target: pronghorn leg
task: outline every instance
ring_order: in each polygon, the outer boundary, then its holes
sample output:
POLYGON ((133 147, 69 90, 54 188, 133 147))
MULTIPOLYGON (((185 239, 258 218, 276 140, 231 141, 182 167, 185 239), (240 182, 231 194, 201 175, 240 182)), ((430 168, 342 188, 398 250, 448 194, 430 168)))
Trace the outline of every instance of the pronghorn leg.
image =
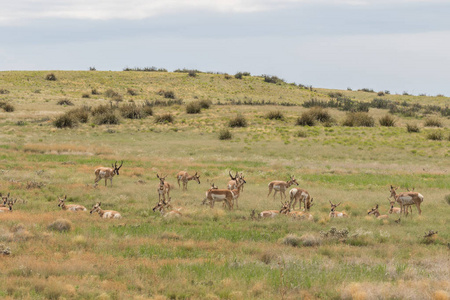
POLYGON ((107 185, 107 178, 105 178, 105 188, 107 185))
MULTIPOLYGON (((420 203, 416 203, 417 208, 419 213, 420 216, 421 214, 420 203)), ((411 209, 411 215, 412 213, 412 207, 411 209)))
POLYGON ((276 190, 274 190, 273 198, 275 201, 275 197, 278 191, 276 190))
POLYGON ((267 196, 267 197, 271 194, 272 190, 272 187, 269 186, 269 192, 267 196))
POLYGON ((112 178, 110 178, 110 186, 112 187, 113 186, 112 182, 112 178))

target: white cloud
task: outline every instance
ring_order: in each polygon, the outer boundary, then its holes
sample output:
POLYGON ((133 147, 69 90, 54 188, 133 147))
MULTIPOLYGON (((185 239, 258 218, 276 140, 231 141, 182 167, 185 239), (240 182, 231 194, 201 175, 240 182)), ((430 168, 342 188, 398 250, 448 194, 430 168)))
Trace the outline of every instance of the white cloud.
POLYGON ((4 2, 0 11, 0 24, 5 25, 30 21, 35 19, 58 18, 101 20, 118 19, 133 20, 146 18, 159 15, 177 13, 187 11, 206 11, 233 13, 245 13, 261 11, 269 11, 277 9, 285 9, 302 4, 315 5, 325 4, 330 5, 371 5, 390 4, 388 5, 415 3, 444 3, 446 0, 130 0, 126 1, 122 0, 17 0, 4 2))

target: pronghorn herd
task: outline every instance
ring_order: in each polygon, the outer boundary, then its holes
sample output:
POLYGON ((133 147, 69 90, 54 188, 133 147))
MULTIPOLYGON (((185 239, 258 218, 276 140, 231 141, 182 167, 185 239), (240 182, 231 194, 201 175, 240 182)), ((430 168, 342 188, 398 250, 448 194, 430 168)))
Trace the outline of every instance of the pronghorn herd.
MULTIPOLYGON (((309 212, 313 204, 313 199, 307 190, 295 187, 289 190, 289 200, 283 203, 283 196, 286 200, 286 191, 291 185, 300 185, 292 174, 288 181, 273 181, 268 184, 269 192, 267 198, 274 190, 273 199, 275 199, 276 193, 280 192, 281 210, 267 210, 263 211, 258 214, 258 218, 272 218, 280 215, 284 215, 295 218, 313 221, 315 217, 309 212), (299 211, 295 211, 295 207, 298 201, 299 205, 299 211)), ((213 209, 215 202, 222 202, 225 207, 232 211, 235 207, 239 209, 238 199, 244 190, 244 185, 247 183, 242 172, 238 172, 233 176, 230 170, 229 175, 231 180, 228 183, 226 189, 219 189, 213 182, 210 188, 206 192, 202 204, 208 204, 213 209)), ((388 198, 390 206, 389 214, 381 215, 378 209, 378 204, 368 212, 368 215, 373 215, 378 219, 387 219, 390 214, 403 214, 408 215, 408 207, 412 214, 412 205, 416 205, 420 216, 421 210, 420 206, 424 199, 422 194, 412 191, 405 192, 397 194, 396 189, 391 184, 390 189, 391 196, 388 198), (400 208, 394 207, 396 201, 400 206, 400 208)), ((171 203, 170 191, 174 186, 165 180, 168 175, 163 176, 156 173, 159 183, 157 188, 158 196, 158 202, 152 211, 158 211, 165 217, 169 217, 173 216, 178 217, 182 215, 181 208, 173 209, 171 203)), ((117 166, 117 160, 112 166, 112 168, 100 167, 95 170, 95 187, 100 179, 105 179, 105 187, 107 184, 107 180, 110 179, 110 185, 112 188, 112 180, 115 175, 119 175, 119 171, 123 164, 123 160, 119 166, 117 166)), ((189 181, 195 181, 200 184, 200 175, 196 172, 191 177, 186 171, 180 171, 176 176, 179 187, 183 186, 182 190, 187 192, 187 185, 189 181)), ((109 218, 119 219, 123 217, 119 212, 111 210, 103 210, 101 207, 101 202, 97 202, 90 211, 90 213, 97 212, 101 218, 111 219, 109 218)), ((74 204, 66 204, 67 197, 66 195, 62 198, 58 198, 58 207, 65 211, 77 212, 82 211, 87 211, 85 206, 74 204)), ((5 212, 12 212, 13 205, 17 200, 10 199, 10 193, 3 195, 0 192, 0 213, 5 212)), ((335 211, 342 203, 334 204, 330 201, 331 209, 328 218, 347 218, 350 216, 345 212, 335 211)))

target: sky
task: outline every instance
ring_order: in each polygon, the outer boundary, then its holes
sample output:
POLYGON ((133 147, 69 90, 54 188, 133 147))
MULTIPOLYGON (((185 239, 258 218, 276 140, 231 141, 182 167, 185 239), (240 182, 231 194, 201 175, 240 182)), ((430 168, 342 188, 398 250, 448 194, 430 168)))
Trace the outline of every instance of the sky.
POLYGON ((388 90, 392 93, 402 93, 450 96, 450 0, 231 0, 0 0, 0 71, 19 70, 88 70, 93 67, 100 71, 121 71, 127 67, 151 67, 164 68, 170 71, 181 68, 234 74, 241 71, 257 75, 265 74, 279 77, 288 82, 332 89, 355 89, 368 88, 378 91, 388 90))

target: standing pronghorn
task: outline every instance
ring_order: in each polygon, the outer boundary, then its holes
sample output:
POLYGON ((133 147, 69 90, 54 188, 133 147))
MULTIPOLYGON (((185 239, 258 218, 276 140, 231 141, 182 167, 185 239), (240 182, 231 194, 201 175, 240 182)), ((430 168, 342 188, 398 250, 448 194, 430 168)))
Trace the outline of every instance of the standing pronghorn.
POLYGON ((119 175, 119 170, 122 166, 123 164, 123 160, 118 168, 117 165, 117 160, 112 166, 112 168, 102 167, 100 167, 95 170, 95 174, 96 176, 94 184, 97 185, 97 182, 101 180, 101 179, 105 179, 105 186, 107 186, 107 179, 110 179, 110 184, 112 188, 112 180, 115 175, 119 175))
POLYGON ((98 213, 101 218, 105 218, 107 219, 111 218, 118 219, 122 218, 121 214, 119 212, 110 210, 102 210, 100 206, 101 206, 101 202, 99 202, 95 204, 91 210, 90 213, 91 214, 94 212, 98 212, 98 213))
POLYGON ((66 194, 63 199, 58 197, 59 202, 57 206, 62 208, 62 210, 66 210, 75 212, 80 211, 87 211, 87 210, 84 206, 75 204, 70 204, 66 205, 65 202, 65 201, 67 198, 66 194))
POLYGON ((340 201, 337 205, 336 205, 332 203, 329 201, 331 205, 331 210, 329 216, 331 218, 336 218, 334 217, 340 218, 344 217, 345 218, 349 216, 344 212, 339 212, 335 210, 341 203, 340 201))
POLYGON ((397 195, 396 192, 398 188, 394 188, 391 184, 390 191, 391 194, 390 197, 392 197, 400 204, 401 212, 407 214, 407 206, 414 205, 414 203, 417 207, 419 214, 420 215, 421 215, 421 211, 420 206, 424 199, 423 195, 419 193, 415 192, 404 192, 397 195))
POLYGON ((373 215, 378 219, 386 219, 390 216, 386 215, 381 215, 378 210, 378 205, 377 203, 376 207, 371 209, 368 213, 368 215, 374 214, 373 215))
POLYGON ((235 174, 234 178, 229 170, 229 175, 231 179, 228 183, 227 187, 229 190, 233 190, 236 189, 238 184, 240 184, 239 189, 239 191, 243 191, 243 186, 246 182, 243 175, 242 176, 242 171, 239 175, 236 171, 236 176, 235 174))
POLYGON ((273 197, 275 201, 275 196, 277 192, 280 192, 280 199, 283 200, 283 194, 285 199, 286 197, 285 192, 287 188, 294 184, 296 184, 298 187, 298 183, 294 177, 292 175, 289 181, 274 181, 270 182, 268 186, 269 188, 269 192, 267 196, 267 197, 271 194, 272 190, 275 190, 273 197))
MULTIPOLYGON (((236 202, 236 206, 238 209, 238 199, 240 195, 242 184, 243 186, 244 182, 239 182, 235 187, 235 188, 231 190, 233 194, 233 207, 235 202, 236 202)), ((227 202, 223 202, 223 207, 225 207, 226 203, 227 202)), ((217 189, 216 186, 215 189, 217 189)))
POLYGON ((180 187, 180 181, 182 182, 183 186, 183 190, 187 190, 187 187, 188 181, 194 180, 198 182, 198 184, 200 184, 200 180, 199 179, 200 175, 196 174, 198 173, 196 171, 195 174, 191 176, 189 176, 187 172, 183 171, 181 171, 176 175, 177 179, 179 187, 180 187))
POLYGON ((167 176, 167 175, 163 177, 162 176, 160 177, 157 173, 157 177, 160 181, 158 187, 158 193, 159 199, 160 201, 161 197, 165 200, 165 196, 167 193, 167 197, 170 197, 170 190, 172 187, 172 186, 169 182, 165 181, 165 179, 167 176))
POLYGON ((293 188, 289 191, 290 199, 290 205, 292 205, 292 207, 293 211, 298 200, 299 204, 299 209, 301 209, 302 203, 302 201, 304 205, 304 209, 309 211, 311 204, 313 200, 310 195, 309 192, 303 189, 297 188, 293 188))
POLYGON ((206 197, 203 201, 203 203, 206 203, 209 199, 210 207, 213 208, 216 201, 217 202, 225 201, 229 209, 232 210, 233 208, 234 192, 227 189, 219 189, 215 187, 213 182, 211 188, 207 191, 206 192, 206 197))

